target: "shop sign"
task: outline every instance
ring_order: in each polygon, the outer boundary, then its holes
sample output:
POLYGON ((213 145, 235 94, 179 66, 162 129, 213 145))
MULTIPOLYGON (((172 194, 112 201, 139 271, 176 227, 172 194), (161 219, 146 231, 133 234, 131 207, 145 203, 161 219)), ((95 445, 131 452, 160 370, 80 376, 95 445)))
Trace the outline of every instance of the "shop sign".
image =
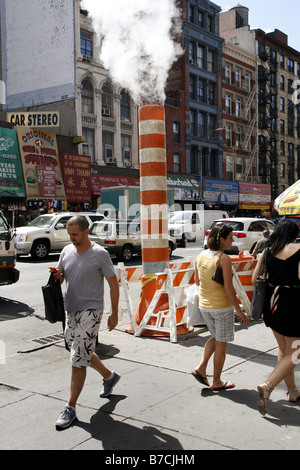
POLYGON ((41 197, 50 198, 55 198, 56 192, 55 175, 55 171, 54 167, 46 166, 37 166, 36 171, 38 179, 40 195, 41 197))
POLYGON ((174 189, 174 200, 199 200, 200 191, 199 188, 199 182, 194 178, 174 176, 168 175, 167 178, 167 189, 174 189))
POLYGON ((218 180, 216 179, 203 178, 204 198, 206 204, 211 204, 238 205, 239 199, 239 187, 238 183, 231 181, 218 180))
POLYGON ((0 197, 25 197, 25 190, 22 169, 18 144, 15 130, 7 128, 0 128, 0 197))
POLYGON ((56 137, 55 133, 37 129, 18 127, 16 129, 18 139, 20 152, 24 178, 27 198, 32 199, 44 197, 40 193, 37 171, 38 166, 52 167, 55 171, 55 199, 64 199, 66 198, 58 152, 56 137))
POLYGON ((271 201, 271 186, 267 184, 258 184, 242 182, 239 182, 239 208, 244 209, 270 209, 271 201))
POLYGON ((92 173, 91 177, 92 185, 92 193, 95 195, 101 195, 101 188, 105 187, 122 186, 139 186, 140 184, 139 178, 128 176, 119 176, 107 175, 103 175, 92 173))
POLYGON ((60 127, 60 119, 59 112, 14 112, 12 113, 7 113, 7 121, 13 125, 16 126, 45 128, 50 127, 60 127))
POLYGON ((75 154, 63 153, 60 155, 60 159, 66 195, 68 202, 77 202, 86 203, 91 202, 91 161, 90 156, 79 155, 75 154))

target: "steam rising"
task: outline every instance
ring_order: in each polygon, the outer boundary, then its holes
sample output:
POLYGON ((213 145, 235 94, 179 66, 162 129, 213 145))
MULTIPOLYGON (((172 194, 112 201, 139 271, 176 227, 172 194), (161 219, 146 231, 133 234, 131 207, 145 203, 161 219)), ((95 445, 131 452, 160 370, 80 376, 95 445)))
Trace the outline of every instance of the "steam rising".
POLYGON ((129 91, 133 100, 139 105, 149 103, 163 104, 165 100, 165 86, 169 70, 173 63, 183 52, 180 45, 175 39, 181 28, 180 12, 175 5, 175 0, 82 0, 81 7, 88 10, 89 14, 94 19, 94 27, 99 36, 103 38, 100 59, 105 68, 109 70, 112 80, 129 91))

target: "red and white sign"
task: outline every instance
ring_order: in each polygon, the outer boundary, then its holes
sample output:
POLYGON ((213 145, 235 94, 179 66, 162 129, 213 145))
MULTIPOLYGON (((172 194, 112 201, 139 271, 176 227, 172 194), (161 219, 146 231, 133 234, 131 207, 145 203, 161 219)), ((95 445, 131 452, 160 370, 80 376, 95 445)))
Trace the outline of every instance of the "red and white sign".
POLYGON ((257 184, 253 183, 239 182, 239 205, 248 206, 270 206, 271 202, 271 186, 266 184, 257 184))

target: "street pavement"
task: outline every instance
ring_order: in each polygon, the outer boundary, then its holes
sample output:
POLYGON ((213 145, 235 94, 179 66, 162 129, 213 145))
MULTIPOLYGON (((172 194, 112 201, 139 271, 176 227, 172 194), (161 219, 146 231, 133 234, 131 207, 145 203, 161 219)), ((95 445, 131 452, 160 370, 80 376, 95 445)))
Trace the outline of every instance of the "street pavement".
MULTIPOLYGON (((110 333, 106 328, 107 312, 102 321, 97 352, 107 367, 121 374, 121 379, 110 397, 100 398, 101 378, 94 370, 88 370, 86 382, 77 406, 77 420, 68 430, 56 431, 55 423, 68 398, 70 378, 69 354, 64 348, 64 343, 61 338, 61 324, 49 324, 38 310, 27 309, 16 300, 14 307, 19 314, 0 323, 0 450, 104 450, 109 452, 101 454, 115 459, 142 450, 154 460, 167 451, 174 456, 196 458, 200 450, 290 450, 299 449, 300 435, 300 405, 287 402, 285 386, 281 383, 274 391, 269 402, 269 414, 262 418, 257 409, 258 396, 256 386, 265 381, 277 360, 277 347, 271 332, 262 322, 252 322, 246 327, 236 323, 235 341, 229 345, 222 379, 232 381, 237 385, 234 389, 218 392, 213 392, 196 381, 190 373, 198 363, 209 334, 205 326, 197 326, 191 334, 178 336, 178 343, 171 343, 168 338, 136 337, 126 332, 124 327, 131 322, 125 308, 116 329, 110 333)), ((130 286, 134 307, 138 306, 140 289, 137 283, 130 286)), ((3 314, 7 309, 9 318, 11 305, 7 299, 0 298, 0 309, 3 314)), ((171 464, 166 455, 160 463, 171 464)), ((121 298, 121 307, 125 306, 123 292, 121 298)), ((213 373, 211 363, 207 375, 213 373)), ((299 371, 297 367, 296 376, 300 382, 299 371)), ((184 463, 196 463, 192 460, 184 463)))

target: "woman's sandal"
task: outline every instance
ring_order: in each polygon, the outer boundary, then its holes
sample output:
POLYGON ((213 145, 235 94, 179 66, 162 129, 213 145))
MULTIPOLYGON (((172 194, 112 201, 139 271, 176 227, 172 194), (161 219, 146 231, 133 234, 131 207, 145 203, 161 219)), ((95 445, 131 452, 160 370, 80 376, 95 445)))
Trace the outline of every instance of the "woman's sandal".
POLYGON ((259 395, 259 399, 257 407, 258 407, 258 410, 264 417, 268 412, 267 402, 270 396, 270 395, 274 388, 272 384, 269 382, 267 382, 263 384, 257 387, 257 388, 259 395), (266 397, 266 391, 268 395, 266 397))
POLYGON ((293 402, 291 403, 297 402, 300 398, 300 390, 299 390, 296 388, 292 389, 287 391, 287 395, 289 395, 289 402, 293 402))

